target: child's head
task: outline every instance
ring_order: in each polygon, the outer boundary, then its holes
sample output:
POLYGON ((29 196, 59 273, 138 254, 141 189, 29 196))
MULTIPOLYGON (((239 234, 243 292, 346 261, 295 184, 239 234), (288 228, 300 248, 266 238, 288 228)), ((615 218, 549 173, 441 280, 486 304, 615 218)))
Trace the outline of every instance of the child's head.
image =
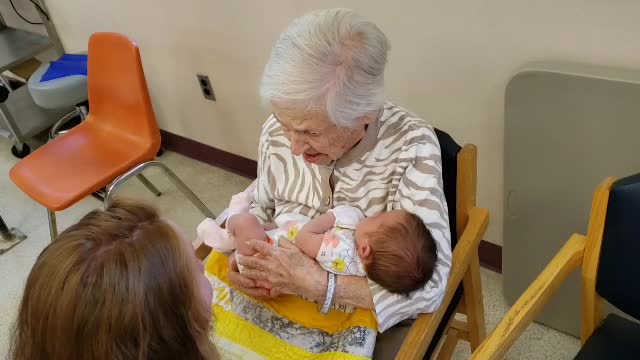
POLYGON ((356 240, 358 253, 362 260, 369 278, 382 286, 391 292, 406 294, 423 287, 431 277, 437 260, 437 248, 434 240, 422 220, 416 215, 404 210, 395 210, 367 218, 359 224, 356 230, 356 240))
POLYGON ((14 359, 79 359, 168 358, 211 359, 217 356, 208 338, 211 316, 211 286, 203 275, 202 263, 197 260, 190 242, 177 227, 162 218, 154 208, 134 202, 116 200, 108 209, 92 211, 60 234, 57 240, 46 247, 37 260, 27 280, 13 335, 12 354, 14 359))

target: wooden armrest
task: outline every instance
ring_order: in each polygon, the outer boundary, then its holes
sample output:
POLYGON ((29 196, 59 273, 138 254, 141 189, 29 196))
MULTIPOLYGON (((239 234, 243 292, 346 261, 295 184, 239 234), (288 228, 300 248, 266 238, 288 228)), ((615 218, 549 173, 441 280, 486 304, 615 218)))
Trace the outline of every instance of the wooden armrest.
POLYGON ((482 208, 472 208, 469 212, 469 220, 467 226, 459 239, 457 244, 453 252, 452 266, 447 285, 445 296, 440 306, 435 312, 426 314, 420 314, 412 326, 396 358, 400 360, 419 359, 423 359, 425 353, 441 320, 457 289, 468 267, 473 255, 477 252, 479 243, 487 228, 489 220, 489 210, 482 208))
POLYGON ((582 264, 586 240, 584 236, 575 233, 565 244, 530 286, 525 291, 494 330, 472 355, 471 359, 502 359, 515 341, 522 333, 568 276, 582 264))
POLYGON ((207 256, 211 253, 212 248, 205 244, 203 240, 198 238, 192 244, 194 248, 196 255, 199 260, 204 261, 207 256))

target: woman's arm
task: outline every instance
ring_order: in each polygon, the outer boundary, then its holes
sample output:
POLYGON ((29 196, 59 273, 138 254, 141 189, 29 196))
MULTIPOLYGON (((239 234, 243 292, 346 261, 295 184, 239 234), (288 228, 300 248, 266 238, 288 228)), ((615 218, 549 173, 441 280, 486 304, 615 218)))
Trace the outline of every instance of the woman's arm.
POLYGON ((421 313, 427 313, 435 311, 439 306, 444 296, 451 266, 452 255, 448 217, 448 210, 443 189, 441 153, 435 132, 429 127, 425 127, 421 140, 412 142, 406 150, 406 157, 413 158, 412 164, 407 168, 401 178, 393 203, 393 209, 404 209, 419 216, 430 231, 437 245, 437 261, 432 277, 422 289, 413 292, 407 296, 391 293, 377 284, 372 283, 371 290, 374 301, 379 331, 383 331, 403 320, 421 313))
MULTIPOLYGON (((368 309, 373 309, 374 305, 369 283, 367 277, 357 276, 337 275, 337 281, 336 292, 334 302, 341 304, 348 304, 359 308, 368 309)), ((313 281, 308 281, 308 288, 302 291, 308 295, 300 294, 319 303, 323 303, 326 297, 327 287, 327 271, 318 266, 321 270, 314 273, 317 278, 313 281)))
MULTIPOLYGON (((243 274, 252 281, 266 281, 272 284, 271 296, 276 296, 280 294, 293 294, 321 302, 325 300, 327 288, 327 272, 313 259, 306 255, 292 243, 285 239, 280 239, 279 247, 270 246, 264 242, 251 240, 247 245, 256 251, 268 255, 264 258, 252 257, 242 257, 239 262, 246 267, 243 274)), ((364 277, 350 276, 338 276, 335 302, 352 305, 361 308, 369 309, 373 308, 373 302, 368 280, 364 277)))

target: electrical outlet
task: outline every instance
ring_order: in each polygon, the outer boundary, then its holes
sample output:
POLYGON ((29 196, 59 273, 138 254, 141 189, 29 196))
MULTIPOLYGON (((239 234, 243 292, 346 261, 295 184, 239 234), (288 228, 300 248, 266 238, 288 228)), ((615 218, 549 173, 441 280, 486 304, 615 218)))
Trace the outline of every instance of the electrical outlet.
POLYGON ((198 82, 201 88, 202 93, 205 99, 216 101, 216 98, 210 81, 208 76, 203 74, 196 74, 198 82))

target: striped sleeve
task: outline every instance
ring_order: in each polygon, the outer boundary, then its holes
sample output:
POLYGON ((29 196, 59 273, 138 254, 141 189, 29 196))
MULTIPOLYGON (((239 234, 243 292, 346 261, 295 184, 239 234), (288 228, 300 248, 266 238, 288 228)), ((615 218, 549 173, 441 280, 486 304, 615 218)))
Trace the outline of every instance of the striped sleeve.
POLYGON ((272 191, 271 181, 273 180, 273 176, 270 172, 269 157, 269 131, 275 120, 271 116, 263 126, 260 138, 258 152, 257 184, 253 194, 253 200, 249 211, 263 222, 272 222, 275 210, 275 203, 272 191))
POLYGON ((374 305, 380 332, 384 331, 403 320, 414 317, 420 313, 427 313, 435 311, 441 303, 444 296, 451 265, 452 256, 447 204, 443 190, 441 155, 438 140, 432 129, 423 127, 414 138, 414 142, 405 149, 403 156, 413 157, 411 163, 405 171, 399 183, 393 202, 393 209, 404 209, 417 215, 423 220, 430 231, 437 245, 438 257, 432 278, 423 288, 412 293, 408 296, 390 293, 376 283, 370 282, 374 305))

